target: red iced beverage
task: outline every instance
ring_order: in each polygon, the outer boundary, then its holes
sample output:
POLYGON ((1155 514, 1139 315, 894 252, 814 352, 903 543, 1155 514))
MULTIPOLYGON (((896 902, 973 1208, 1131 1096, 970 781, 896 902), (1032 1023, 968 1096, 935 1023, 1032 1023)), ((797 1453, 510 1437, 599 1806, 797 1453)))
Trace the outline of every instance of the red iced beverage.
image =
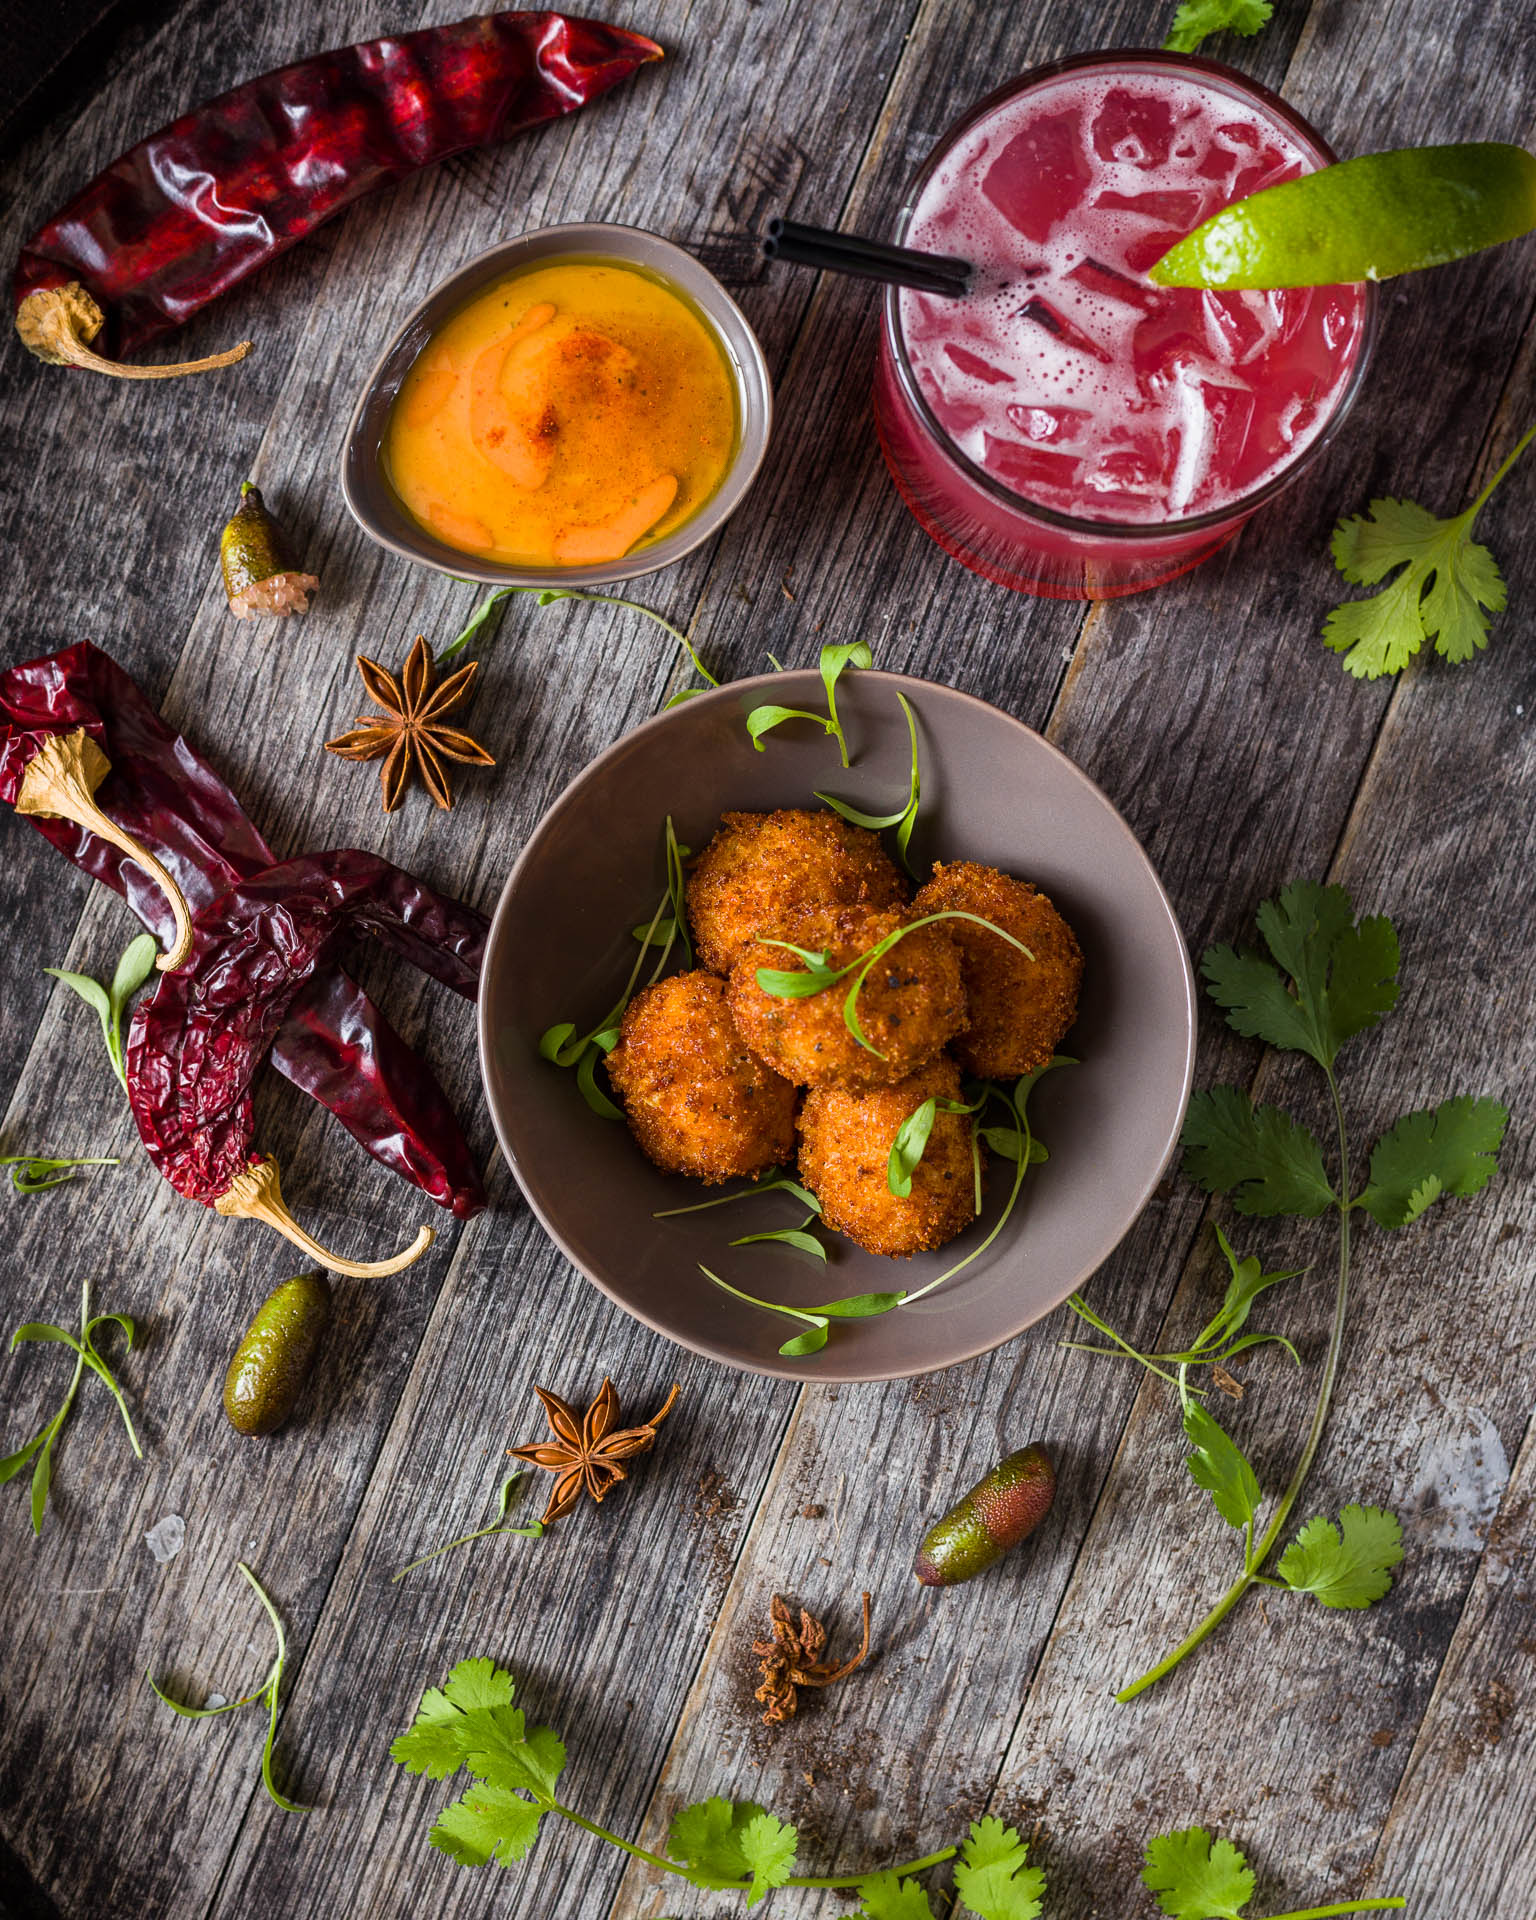
POLYGON ((1062 597, 1107 597, 1155 585, 1204 559, 1313 455, 1342 416, 1362 376, 1374 308, 1372 290, 1354 286, 1234 294, 1154 287, 1145 275, 1167 248, 1229 202, 1329 163, 1333 155, 1277 98, 1214 62, 1142 53, 1092 56, 1038 71, 989 98, 947 137, 914 184, 898 236, 909 246, 973 262, 973 290, 962 300, 891 288, 886 298, 875 406, 883 450, 903 497, 929 533, 967 566, 1010 587, 1062 597))

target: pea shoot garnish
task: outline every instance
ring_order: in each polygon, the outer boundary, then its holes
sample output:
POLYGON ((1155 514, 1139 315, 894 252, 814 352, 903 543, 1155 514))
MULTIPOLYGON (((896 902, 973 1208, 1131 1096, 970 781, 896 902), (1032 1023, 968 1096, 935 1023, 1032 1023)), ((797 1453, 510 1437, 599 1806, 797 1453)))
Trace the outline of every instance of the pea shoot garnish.
POLYGON ((435 1548, 409 1563, 392 1576, 392 1584, 434 1559, 455 1549, 481 1539, 507 1534, 533 1539, 540 1538, 544 1531, 543 1523, 538 1520, 523 1526, 505 1524, 513 1490, 518 1484, 529 1477, 525 1471, 519 1471, 505 1478, 500 1485, 495 1520, 483 1527, 457 1537, 435 1548))
POLYGON ((920 806, 921 782, 915 714, 906 697, 898 691, 897 696, 908 725, 911 755, 908 798, 902 807, 886 815, 876 815, 860 811, 834 795, 817 790, 814 796, 851 824, 875 832, 894 829, 898 853, 909 874, 917 878, 909 857, 909 844, 920 806))
POLYGON ((132 998, 154 970, 159 950, 154 936, 145 932, 130 942, 118 962, 111 980, 106 987, 90 976, 58 968, 46 967, 42 971, 62 982, 98 1013, 109 1061, 119 1083, 126 1093, 126 1080, 122 1026, 124 1012, 132 998))
POLYGON ((678 843, 670 815, 665 822, 664 852, 667 875, 666 888, 649 923, 632 930, 640 947, 622 995, 594 1029, 577 1037, 575 1022, 556 1023, 544 1031, 537 1046, 541 1057, 562 1068, 575 1068, 578 1087, 588 1107, 603 1117, 619 1121, 622 1112, 595 1082, 596 1067, 618 1042, 620 1021, 636 992, 647 955, 654 946, 660 951, 645 985, 654 985, 666 970, 675 945, 680 945, 687 965, 692 966, 692 949, 685 918, 683 862, 691 851, 678 843))
POLYGON ((34 1194, 67 1183, 75 1177, 73 1169, 88 1166, 117 1166, 121 1161, 115 1157, 91 1157, 51 1158, 30 1154, 0 1155, 0 1167, 10 1167, 13 1189, 20 1194, 34 1194))
POLYGON ((886 1057, 865 1035, 858 1020, 857 1001, 865 980, 876 964, 910 933, 936 922, 954 919, 965 920, 992 931, 1032 962, 1035 954, 1013 935, 985 918, 956 908, 919 917, 897 928, 840 968, 832 968, 827 950, 811 950, 781 939, 765 938, 760 944, 792 951, 804 964, 802 969, 757 968, 754 976, 761 991, 775 998, 807 998, 820 994, 852 975, 852 982, 843 1001, 844 1024, 860 1046, 882 1059, 886 1057))
MULTIPOLYGON (((831 1320, 873 1317, 914 1302, 951 1281, 995 1243, 1014 1211, 1028 1167, 1048 1159, 1047 1149, 1035 1138, 1027 1114, 1027 1101, 1038 1080, 1051 1068, 1077 1064, 1066 1056, 1055 1056, 1050 1062, 1007 1087, 991 1081, 976 1085, 970 1105, 960 1107, 948 1102, 949 1109, 972 1113, 972 1156, 979 1213, 981 1191, 981 1146, 984 1141, 1014 1165, 1013 1181, 997 1220, 981 1241, 936 1278, 913 1290, 866 1293, 807 1308, 766 1300, 737 1289, 701 1263, 700 1270, 713 1284, 745 1303, 805 1323, 804 1330, 779 1347, 784 1357, 801 1357, 820 1351, 828 1342, 831 1320), (1001 1105, 1006 1117, 988 1125, 988 1115, 1001 1105)), ((910 1136, 905 1160, 910 1160, 907 1181, 922 1156, 910 1136)))
MULTIPOLYGON (((540 608, 565 600, 606 604, 625 607, 647 618, 669 635, 687 656, 693 667, 711 689, 721 684, 704 664, 686 633, 651 608, 618 596, 572 589, 542 588, 512 585, 495 589, 477 605, 465 629, 434 656, 439 665, 482 636, 490 637, 500 610, 511 595, 532 594, 540 608)), ((668 709, 680 704, 704 689, 688 688, 672 696, 665 704, 668 709)))
POLYGON ((836 645, 830 644, 822 646, 819 659, 819 670, 827 695, 826 715, 770 703, 751 709, 746 718, 747 730, 757 751, 766 751, 763 735, 786 721, 800 719, 822 727, 825 733, 836 740, 844 769, 851 765, 847 739, 837 712, 836 683, 847 668, 869 669, 872 664, 872 653, 866 642, 836 645))

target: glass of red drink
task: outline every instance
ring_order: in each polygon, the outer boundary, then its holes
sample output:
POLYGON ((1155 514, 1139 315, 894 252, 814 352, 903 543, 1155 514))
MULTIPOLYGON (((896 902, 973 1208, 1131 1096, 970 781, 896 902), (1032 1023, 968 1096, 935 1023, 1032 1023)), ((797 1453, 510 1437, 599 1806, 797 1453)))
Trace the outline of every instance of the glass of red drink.
POLYGON ((899 242, 975 263, 973 290, 960 300, 893 287, 886 289, 874 405, 883 453, 903 499, 927 532, 965 566, 1010 588, 1060 598, 1106 598, 1150 588, 1203 561, 1316 456, 1344 420, 1364 375, 1376 318, 1372 285, 1229 293, 1153 287, 1145 272, 1167 248, 1229 202, 1335 159, 1320 137, 1273 93, 1220 64, 1196 57, 1130 50, 1082 56, 1039 68, 993 93, 951 129, 912 183, 898 226, 899 242))

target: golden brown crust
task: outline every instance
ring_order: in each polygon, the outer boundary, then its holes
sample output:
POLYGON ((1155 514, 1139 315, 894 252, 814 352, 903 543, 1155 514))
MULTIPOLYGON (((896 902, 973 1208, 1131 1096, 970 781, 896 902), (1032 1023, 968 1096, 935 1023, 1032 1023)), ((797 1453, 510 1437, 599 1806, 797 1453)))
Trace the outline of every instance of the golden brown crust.
POLYGON ((639 993, 625 1012, 619 1040, 607 1059, 608 1074, 639 1145, 657 1166, 711 1183, 758 1174, 790 1160, 794 1147, 795 1088, 750 1054, 731 1019, 724 982, 710 973, 696 971, 669 977, 639 993))
POLYGON ((958 920, 941 923, 959 947, 969 1011, 967 1025, 951 1048, 965 1070, 980 1077, 1008 1079, 1044 1066, 1075 1019, 1084 960, 1076 938, 1050 900, 1032 885, 975 862, 940 864, 912 903, 913 915, 959 910, 990 920, 1022 941, 1036 957, 1032 962, 982 927, 958 920))
MULTIPOLYGON (((770 996, 756 982, 758 968, 803 972, 803 962, 784 948, 762 943, 747 948, 731 972, 728 995, 737 1026, 750 1049, 776 1071, 797 1084, 859 1088, 891 1085, 935 1057, 964 1023, 966 1011, 958 948, 943 925, 918 929, 900 942, 869 972, 857 1001, 860 1026, 876 1052, 860 1045, 844 1022, 844 1006, 853 976, 817 994, 798 999, 770 996)), ((809 951, 825 951, 834 969, 852 961, 903 924, 909 916, 903 909, 862 906, 801 907, 783 916, 783 938, 809 951)))
POLYGON ((902 1199, 888 1190, 888 1157, 897 1132, 907 1117, 932 1095, 959 1101, 962 1092, 959 1071, 952 1060, 942 1057, 893 1086, 859 1094, 832 1087, 808 1093, 801 1113, 799 1167, 802 1180, 821 1202, 824 1223, 873 1253, 899 1258, 939 1247, 964 1230, 976 1218, 970 1118, 939 1110, 923 1158, 913 1171, 910 1196, 902 1199))
POLYGON ((777 935, 785 912, 801 905, 896 905, 907 899, 908 885, 873 833, 849 824, 830 811, 781 810, 770 813, 726 812, 719 829, 693 865, 687 885, 687 909, 701 963, 716 973, 727 974, 745 946, 760 936, 777 935))

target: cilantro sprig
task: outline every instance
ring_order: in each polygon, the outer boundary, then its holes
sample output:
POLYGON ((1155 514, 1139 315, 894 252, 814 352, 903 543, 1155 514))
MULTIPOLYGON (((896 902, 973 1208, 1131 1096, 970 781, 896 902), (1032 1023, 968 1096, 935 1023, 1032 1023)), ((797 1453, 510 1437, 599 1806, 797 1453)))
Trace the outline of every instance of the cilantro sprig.
MULTIPOLYGON (((1242 1911, 1254 1895, 1256 1880, 1242 1852, 1226 1838, 1213 1839, 1204 1828, 1194 1827, 1154 1837, 1146 1846, 1141 1878, 1169 1920, 1247 1920, 1242 1911)), ((1331 1916, 1404 1909, 1407 1901, 1401 1896, 1347 1900, 1271 1916, 1271 1920, 1330 1920, 1331 1916)))
POLYGON ((1327 617, 1321 636, 1353 677, 1371 680, 1400 672, 1430 639, 1437 653, 1452 663, 1465 663, 1487 647, 1491 614, 1504 610, 1508 591, 1493 554, 1471 537, 1478 514, 1536 435, 1535 425, 1526 432, 1472 503, 1460 514, 1441 519, 1414 501, 1388 497, 1372 500, 1366 514, 1343 519, 1332 534, 1331 550, 1336 567, 1351 584, 1373 586, 1400 567, 1396 577, 1372 596, 1339 604, 1327 617))
POLYGON ((148 1684, 158 1699, 181 1718, 199 1720, 259 1703, 268 1708, 268 1724, 261 1757, 261 1777, 263 1786, 270 1799, 284 1812, 303 1813, 312 1810, 286 1798, 275 1787, 272 1770, 272 1758, 278 1724, 280 1695, 287 1654, 286 1636, 281 1618, 274 1604, 250 1568, 243 1562, 237 1562, 237 1569, 254 1591, 274 1630, 276 1648, 273 1662, 260 1687, 241 1698, 214 1706, 194 1708, 174 1700, 157 1685, 151 1672, 145 1670, 148 1684))
POLYGON ((52 1323, 28 1322, 16 1328, 11 1340, 11 1350, 24 1343, 58 1343, 75 1352, 76 1362, 66 1395, 56 1414, 28 1444, 0 1460, 0 1485, 6 1484, 32 1462, 31 1517, 34 1534, 39 1536, 53 1478, 55 1446, 71 1414, 84 1373, 90 1369, 104 1384, 115 1399, 136 1458, 143 1459, 143 1452, 119 1384, 95 1343, 97 1329, 111 1322, 119 1327, 130 1349, 135 1336, 135 1324, 129 1316, 116 1313, 90 1314, 89 1282, 83 1282, 82 1287, 79 1337, 52 1323))
POLYGON ((1221 1087, 1193 1096, 1183 1130, 1184 1170, 1208 1193, 1229 1193, 1238 1212, 1253 1217, 1337 1215, 1339 1252, 1333 1316, 1311 1422, 1296 1467, 1259 1533, 1264 1493, 1249 1461, 1188 1385, 1189 1368, 1234 1348, 1230 1341, 1263 1286, 1295 1274, 1266 1275, 1223 1243, 1232 1275, 1223 1307, 1190 1349, 1178 1354, 1141 1355, 1093 1315, 1087 1315, 1125 1354, 1160 1372, 1174 1365, 1191 1475, 1242 1540, 1242 1570, 1201 1622, 1170 1653, 1115 1697, 1127 1702, 1161 1679, 1202 1643, 1255 1585, 1310 1594, 1327 1608, 1363 1608, 1386 1593, 1403 1552, 1396 1517, 1374 1507, 1351 1503, 1334 1523, 1321 1515, 1305 1523, 1273 1568, 1266 1571, 1316 1459, 1337 1384, 1349 1296, 1352 1223, 1358 1211, 1392 1231, 1412 1222, 1442 1199, 1475 1195, 1492 1179, 1509 1114, 1495 1099, 1459 1095, 1396 1121, 1372 1149, 1366 1182, 1357 1188, 1336 1065, 1342 1049, 1393 1010, 1398 996, 1399 947, 1395 930, 1385 915, 1358 919, 1343 887, 1297 882, 1257 909, 1257 923, 1268 953, 1214 946, 1201 961, 1207 990, 1238 1033, 1311 1058, 1324 1076, 1336 1125, 1337 1182, 1312 1131, 1277 1107, 1256 1105, 1241 1088, 1221 1087))
POLYGON ((1272 0, 1183 0, 1176 12, 1171 30, 1162 47, 1168 51, 1187 53, 1196 51, 1204 39, 1215 33, 1229 31, 1244 37, 1253 37, 1269 23, 1273 12, 1272 0))
POLYGON ((105 987, 91 976, 48 966, 42 971, 62 982, 97 1012, 110 1064, 120 1085, 126 1094, 126 1077, 122 1028, 123 1015, 131 999, 152 973, 159 950, 153 934, 143 933, 130 942, 118 962, 111 981, 105 987))
POLYGON ((740 1893, 750 1909, 778 1888, 851 1890, 867 1920, 934 1920, 928 1895, 913 1877, 954 1858, 955 1904, 948 1911, 982 1920, 1037 1920, 1044 1891, 1044 1873, 1027 1864, 1027 1845, 1013 1829, 990 1817, 973 1824, 964 1840, 884 1871, 818 1876, 798 1874, 798 1829, 757 1804, 714 1796, 679 1809, 670 1824, 664 1853, 642 1847, 578 1813, 557 1796, 567 1750, 553 1728, 529 1725, 516 1705, 514 1676, 485 1657, 460 1661, 441 1687, 424 1691, 412 1727, 393 1742, 390 1756, 407 1771, 439 1782, 466 1771, 471 1784, 441 1811, 429 1835, 430 1844, 465 1866, 512 1866, 523 1860, 537 1843, 544 1818, 558 1816, 658 1871, 704 1891, 740 1893))

